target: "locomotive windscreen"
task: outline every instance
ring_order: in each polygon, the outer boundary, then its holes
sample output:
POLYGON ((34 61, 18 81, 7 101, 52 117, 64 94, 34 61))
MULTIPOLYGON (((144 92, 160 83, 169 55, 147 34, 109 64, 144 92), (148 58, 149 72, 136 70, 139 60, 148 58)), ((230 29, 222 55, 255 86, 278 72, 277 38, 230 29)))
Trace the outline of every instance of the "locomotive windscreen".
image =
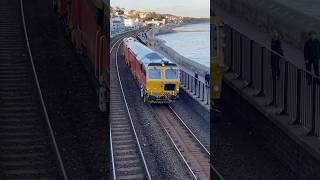
POLYGON ((165 78, 168 79, 177 79, 178 77, 177 69, 166 69, 165 72, 165 78))
POLYGON ((161 74, 161 69, 154 68, 150 68, 149 70, 148 68, 148 79, 153 80, 157 80, 162 79, 161 74))

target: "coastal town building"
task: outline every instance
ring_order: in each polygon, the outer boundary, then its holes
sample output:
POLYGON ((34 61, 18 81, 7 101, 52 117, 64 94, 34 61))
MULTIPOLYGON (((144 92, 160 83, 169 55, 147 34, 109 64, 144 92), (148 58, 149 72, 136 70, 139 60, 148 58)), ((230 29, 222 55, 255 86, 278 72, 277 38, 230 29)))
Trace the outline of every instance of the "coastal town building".
POLYGON ((125 26, 123 18, 118 16, 114 16, 116 17, 111 17, 110 20, 110 31, 111 35, 113 34, 117 34, 121 33, 125 31, 125 26))
POLYGON ((154 25, 159 27, 159 26, 167 24, 166 23, 166 19, 164 19, 160 21, 157 21, 153 19, 150 21, 145 21, 145 25, 154 25))
POLYGON ((141 27, 141 23, 138 18, 125 18, 124 20, 124 24, 127 29, 139 29, 141 27))
POLYGON ((142 19, 146 18, 146 17, 152 13, 145 11, 139 11, 139 17, 142 19))

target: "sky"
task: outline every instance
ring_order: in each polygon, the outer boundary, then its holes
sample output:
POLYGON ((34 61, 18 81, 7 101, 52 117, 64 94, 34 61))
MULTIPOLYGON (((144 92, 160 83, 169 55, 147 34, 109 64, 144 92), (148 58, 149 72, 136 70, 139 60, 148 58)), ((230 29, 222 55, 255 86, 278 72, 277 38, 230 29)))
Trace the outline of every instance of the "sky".
POLYGON ((114 7, 119 6, 120 8, 124 8, 128 10, 141 10, 154 11, 160 13, 167 13, 180 16, 191 17, 204 17, 209 18, 210 14, 210 0, 110 0, 110 4, 114 7))

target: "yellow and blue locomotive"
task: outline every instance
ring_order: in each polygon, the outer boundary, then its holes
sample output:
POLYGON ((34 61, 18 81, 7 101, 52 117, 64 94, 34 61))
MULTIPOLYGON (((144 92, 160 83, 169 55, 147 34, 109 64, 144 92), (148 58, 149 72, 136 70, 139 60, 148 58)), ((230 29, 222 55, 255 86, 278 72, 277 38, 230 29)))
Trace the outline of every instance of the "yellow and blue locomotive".
POLYGON ((222 84, 223 73, 222 72, 222 66, 224 58, 224 25, 222 21, 212 12, 211 13, 211 63, 210 61, 211 69, 211 103, 212 111, 214 112, 218 112, 215 106, 216 106, 216 102, 221 98, 222 84))
POLYGON ((132 73, 138 82, 140 88, 141 96, 144 100, 144 102, 155 103, 169 103, 174 100, 178 99, 179 87, 180 89, 179 71, 178 66, 174 63, 170 61, 158 53, 152 50, 141 43, 136 39, 132 37, 123 39, 123 50, 126 62, 130 69, 132 73))

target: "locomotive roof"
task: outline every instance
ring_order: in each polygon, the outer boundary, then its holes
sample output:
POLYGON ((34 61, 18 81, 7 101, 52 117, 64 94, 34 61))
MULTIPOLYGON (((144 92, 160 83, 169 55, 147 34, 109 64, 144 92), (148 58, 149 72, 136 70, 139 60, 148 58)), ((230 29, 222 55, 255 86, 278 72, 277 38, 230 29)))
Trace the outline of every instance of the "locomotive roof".
POLYGON ((171 65, 175 64, 171 62, 163 56, 144 45, 134 38, 132 37, 128 37, 130 38, 126 38, 124 41, 126 45, 136 56, 137 60, 141 61, 144 65, 159 65, 161 66, 163 62, 166 62, 166 64, 171 64, 171 65))

